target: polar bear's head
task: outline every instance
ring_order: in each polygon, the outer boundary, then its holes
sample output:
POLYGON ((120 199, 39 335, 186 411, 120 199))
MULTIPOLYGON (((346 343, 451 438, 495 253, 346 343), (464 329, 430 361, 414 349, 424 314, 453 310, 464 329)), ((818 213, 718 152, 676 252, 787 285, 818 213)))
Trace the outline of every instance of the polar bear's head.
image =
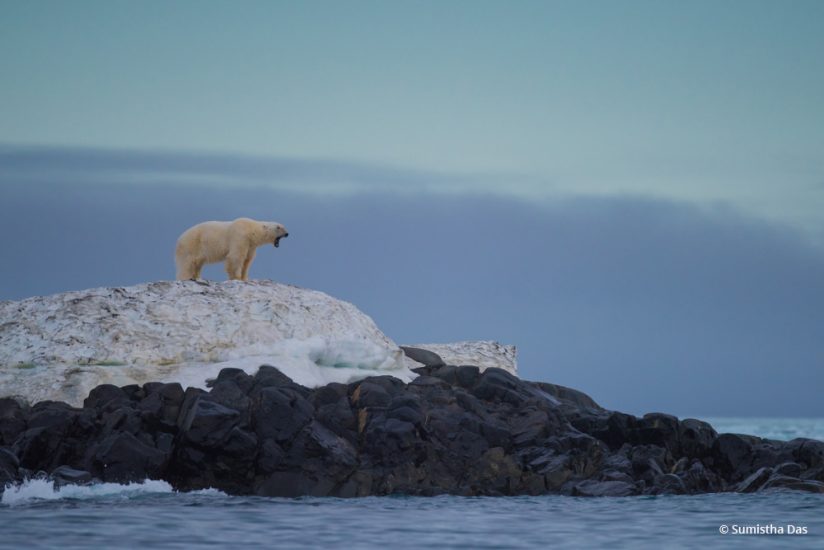
POLYGON ((266 222, 264 225, 267 235, 267 242, 273 242, 274 246, 278 248, 280 239, 290 236, 286 229, 282 224, 274 222, 266 222))

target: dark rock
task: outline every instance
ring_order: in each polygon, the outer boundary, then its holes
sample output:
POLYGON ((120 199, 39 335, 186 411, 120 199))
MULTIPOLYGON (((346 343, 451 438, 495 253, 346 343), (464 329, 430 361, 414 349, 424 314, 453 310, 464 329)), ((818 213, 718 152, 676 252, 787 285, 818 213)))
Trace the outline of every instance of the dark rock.
POLYGON ((240 413, 200 395, 189 410, 187 416, 180 426, 180 432, 187 442, 202 447, 216 447, 225 442, 230 432, 238 425, 240 413))
POLYGON ((314 405, 316 410, 315 417, 319 422, 326 426, 339 436, 343 437, 352 442, 356 441, 358 430, 358 422, 356 414, 352 409, 348 398, 345 393, 336 401, 331 403, 323 404, 317 403, 314 405))
POLYGON ((130 384, 132 385, 127 385, 120 388, 130 401, 138 401, 145 397, 145 393, 141 386, 134 384, 130 384))
POLYGON ((574 473, 570 458, 566 455, 558 455, 553 452, 547 452, 543 456, 536 459, 529 464, 530 469, 536 473, 542 475, 544 479, 546 489, 552 492, 558 492, 564 484, 573 477, 574 473))
POLYGON ((813 468, 824 465, 824 442, 810 439, 796 439, 787 444, 792 448, 793 456, 796 462, 806 465, 807 468, 813 468))
POLYGON ((576 414, 568 415, 569 420, 575 428, 604 442, 612 449, 616 449, 628 442, 635 442, 638 423, 638 419, 633 416, 617 412, 609 412, 590 414, 588 410, 576 414))
POLYGON ((200 396, 207 394, 208 393, 198 388, 190 387, 185 390, 183 398, 179 408, 179 413, 176 420, 176 427, 180 428, 187 418, 191 409, 197 402, 200 396))
POLYGON ((27 430, 18 436, 12 448, 12 453, 19 458, 25 468, 32 469, 39 469, 40 464, 46 462, 57 450, 58 443, 44 427, 39 427, 27 430))
POLYGON ((57 432, 65 432, 73 423, 78 410, 62 402, 44 401, 33 406, 27 421, 27 427, 30 429, 42 427, 57 432))
POLYGON ((18 479, 20 465, 17 456, 13 453, 11 449, 4 447, 0 447, 0 494, 5 485, 18 479))
POLYGON ((609 496, 644 494, 690 494, 736 490, 742 492, 778 490, 820 491, 824 485, 824 443, 804 439, 782 442, 735 434, 718 434, 705 422, 656 413, 638 417, 603 409, 582 392, 551 384, 526 382, 501 369, 432 364, 418 369, 422 374, 408 385, 391 376, 373 377, 349 384, 331 384, 314 390, 299 385, 273 367, 263 365, 253 377, 238 369, 223 369, 205 391, 176 384, 146 383, 142 387, 102 385, 90 393, 82 410, 52 401, 29 406, 13 399, 0 399, 0 484, 49 471, 57 483, 86 483, 94 477, 119 482, 165 479, 180 491, 214 486, 231 494, 343 496, 406 494, 508 495, 557 493, 570 495, 609 496))
POLYGON ((824 482, 811 480, 803 480, 787 476, 775 475, 760 487, 760 491, 775 490, 783 489, 809 492, 814 493, 824 493, 824 482))
POLYGON ((287 442, 294 438, 301 429, 311 421, 315 411, 313 406, 300 393, 289 387, 266 387, 260 390, 254 403, 254 411, 252 415, 252 420, 255 431, 260 440, 273 439, 280 444, 287 442))
POLYGON ((677 460, 670 470, 670 473, 680 474, 685 472, 690 463, 690 458, 683 456, 677 460))
POLYGON ((70 484, 81 485, 87 484, 91 482, 93 478, 92 474, 84 470, 78 470, 65 465, 63 465, 53 470, 50 476, 54 481, 56 487, 59 487, 70 484))
POLYGON ((182 405, 186 394, 180 384, 176 383, 164 384, 144 384, 144 392, 146 396, 137 404, 136 409, 144 422, 148 424, 151 428, 166 431, 173 431, 176 427, 182 405))
POLYGON ((392 398, 387 390, 380 385, 367 380, 358 385, 352 394, 351 401, 353 406, 359 408, 369 407, 376 408, 386 407, 390 402, 392 398))
POLYGON ((249 425, 251 421, 250 412, 252 401, 242 389, 236 379, 224 380, 218 379, 209 394, 209 398, 222 405, 239 413, 240 424, 245 427, 249 425))
POLYGON ((472 387, 477 382, 480 377, 480 368, 476 366, 466 365, 456 367, 455 375, 456 383, 465 388, 472 387))
POLYGON ((220 449, 222 453, 247 458, 251 461, 254 457, 258 442, 256 436, 237 427, 233 427, 227 436, 220 449))
POLYGON ((540 444, 541 440, 556 432, 558 425, 554 418, 551 420, 547 412, 533 408, 526 408, 517 415, 511 419, 511 429, 512 441, 515 446, 536 445, 540 444))
POLYGON ((253 377, 252 386, 248 395, 254 399, 263 388, 276 387, 287 388, 305 397, 310 393, 308 389, 295 383, 294 381, 275 367, 268 365, 263 365, 253 377))
POLYGON ((710 455, 714 442, 717 437, 717 433, 708 423, 694 419, 683 419, 679 425, 679 437, 682 453, 689 458, 702 458, 710 455))
POLYGON ((106 436, 112 433, 127 432, 136 435, 140 433, 142 424, 140 412, 131 406, 131 404, 120 401, 112 400, 105 404, 104 409, 108 412, 103 412, 101 418, 102 426, 102 436, 106 436), (110 409, 119 405, 121 406, 113 410, 110 409))
POLYGON ((507 455, 504 449, 500 447, 495 447, 487 450, 471 468, 468 475, 472 482, 473 493, 487 495, 506 495, 514 493, 522 474, 521 470, 516 461, 511 456, 507 455))
POLYGON ((286 452, 272 439, 266 439, 262 443, 257 461, 257 467, 258 471, 264 474, 269 474, 275 471, 285 462, 286 452))
POLYGON ((99 471, 103 480, 122 483, 161 478, 169 455, 147 445, 128 433, 118 433, 110 436, 102 441, 93 459, 94 470, 99 471))
POLYGON ((567 387, 549 383, 541 382, 534 383, 534 385, 544 392, 550 395, 564 403, 568 406, 575 409, 589 409, 597 411, 603 410, 590 396, 580 391, 567 387))
POLYGON ((431 351, 419 348, 404 346, 400 346, 406 356, 415 361, 422 364, 427 367, 440 367, 446 365, 439 355, 431 351))
POLYGON ((331 383, 321 387, 312 392, 309 398, 310 403, 317 409, 324 406, 337 403, 348 395, 348 385, 337 383, 331 383))
POLYGON ((622 481, 603 481, 588 480, 577 483, 572 489, 572 496, 604 497, 608 496, 613 497, 637 494, 637 490, 634 484, 629 483, 622 481))
POLYGON ((8 446, 12 444, 16 439, 26 428, 26 418, 29 413, 29 407, 24 402, 14 398, 0 398, 0 446, 4 445, 8 446))
POLYGON ((686 485, 680 477, 674 474, 668 473, 656 477, 654 480, 653 487, 647 492, 651 494, 683 494, 687 493, 686 485))
POLYGON ((719 492, 724 490, 724 482, 716 473, 706 468, 701 461, 694 459, 690 466, 683 475, 680 476, 690 494, 700 493, 719 492))
POLYGON ((773 470, 775 474, 784 476, 793 477, 800 477, 802 473, 803 469, 800 465, 794 462, 787 462, 777 465, 773 470))
POLYGON ((634 484, 635 481, 629 474, 622 471, 612 470, 604 470, 599 477, 599 481, 621 481, 630 484, 634 484))
POLYGON ((75 443, 75 431, 78 437, 84 438, 88 436, 91 422, 89 416, 94 414, 75 409, 64 403, 45 401, 32 406, 27 422, 28 429, 18 436, 12 447, 23 467, 35 470, 51 470, 64 463, 71 463, 82 452, 75 443))
POLYGON ((173 446, 174 438, 171 434, 163 432, 158 432, 155 436, 154 444, 155 448, 162 452, 167 453, 171 453, 173 446))
POLYGON ((318 459, 324 463, 324 470, 329 471, 338 468, 349 469, 357 464, 357 452, 350 442, 336 434, 321 424, 313 421, 301 433, 295 441, 288 454, 288 458, 296 464, 302 464, 309 460, 318 459))
POLYGON ((737 485, 735 491, 745 493, 755 492, 769 479, 773 472, 772 468, 762 467, 748 477, 737 485))
POLYGON ((131 398, 120 388, 110 384, 104 384, 96 387, 90 392, 88 397, 84 401, 84 408, 95 408, 99 409, 110 408, 117 408, 123 402, 129 402, 131 398))
POLYGON ((216 383, 220 381, 233 381, 239 377, 249 377, 242 369, 238 368, 227 367, 222 369, 218 374, 217 378, 213 379, 207 380, 206 384, 208 388, 213 388, 216 383))
POLYGON ((675 416, 658 413, 649 413, 639 420, 635 429, 630 437, 634 442, 644 445, 654 445, 668 449, 672 454, 677 456, 681 454, 681 448, 679 438, 679 433, 680 429, 678 420, 675 416))
POLYGON ((411 382, 410 385, 416 388, 427 389, 443 389, 445 390, 450 388, 450 384, 441 378, 432 376, 421 375, 411 382))
POLYGON ((508 403, 512 405, 519 405, 526 401, 531 394, 527 386, 516 377, 510 373, 500 368, 488 368, 482 373, 478 382, 472 390, 473 394, 480 399, 488 401, 508 403))
POLYGON ((650 484, 654 483, 655 478, 662 475, 670 470, 674 463, 668 449, 654 445, 640 445, 633 448, 630 453, 630 458, 632 465, 633 471, 636 477, 644 480, 650 484))
POLYGON ((458 367, 451 365, 446 365, 438 368, 430 369, 429 376, 430 376, 442 379, 450 385, 457 385, 457 377, 458 367))
POLYGON ((414 426, 421 426, 424 420, 424 417, 420 410, 419 410, 404 406, 397 408, 391 409, 388 413, 389 418, 394 419, 412 424, 414 426))
POLYGON ((632 463, 623 453, 616 453, 607 457, 603 462, 603 466, 604 470, 612 470, 628 474, 632 473, 633 470, 632 463))
POLYGON ((745 435, 724 433, 718 436, 713 444, 712 453, 713 458, 717 460, 719 470, 725 474, 731 476, 731 481, 736 481, 749 474, 753 450, 753 445, 760 442, 760 438, 745 435))

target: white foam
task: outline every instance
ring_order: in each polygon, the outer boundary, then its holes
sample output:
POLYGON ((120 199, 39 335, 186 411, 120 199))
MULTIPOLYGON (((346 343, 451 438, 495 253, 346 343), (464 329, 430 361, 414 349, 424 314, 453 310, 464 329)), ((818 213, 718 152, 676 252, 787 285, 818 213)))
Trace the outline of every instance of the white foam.
POLYGON ((205 496, 215 496, 224 497, 228 496, 228 494, 218 489, 214 488, 207 488, 205 489, 190 491, 185 493, 186 495, 205 496))
MULTIPOLYGON (((30 479, 14 485, 7 485, 0 499, 0 505, 14 506, 30 504, 39 501, 50 501, 67 499, 80 500, 107 498, 118 498, 127 499, 150 494, 170 494, 175 492, 167 481, 147 479, 139 483, 120 484, 116 483, 99 483, 84 485, 67 484, 57 488, 52 480, 44 479, 30 479)), ((188 495, 205 496, 228 496, 223 492, 214 488, 209 488, 184 493, 188 495)))
POLYGON ((86 485, 64 485, 60 487, 55 487, 54 482, 46 479, 30 479, 16 485, 7 485, 0 500, 0 504, 12 506, 31 503, 40 500, 87 499, 107 497, 117 497, 130 498, 138 495, 164 493, 172 493, 173 489, 169 483, 161 480, 145 480, 139 483, 120 484, 116 483, 101 483, 86 485))

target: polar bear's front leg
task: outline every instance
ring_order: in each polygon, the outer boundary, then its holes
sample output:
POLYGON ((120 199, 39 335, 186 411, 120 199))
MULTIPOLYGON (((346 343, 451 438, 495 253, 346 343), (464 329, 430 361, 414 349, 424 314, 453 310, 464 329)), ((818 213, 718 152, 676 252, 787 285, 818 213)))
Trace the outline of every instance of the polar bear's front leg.
POLYGON ((245 259, 243 263, 241 275, 241 279, 244 281, 248 281, 248 274, 250 266, 255 256, 256 250, 252 249, 249 253, 245 259))

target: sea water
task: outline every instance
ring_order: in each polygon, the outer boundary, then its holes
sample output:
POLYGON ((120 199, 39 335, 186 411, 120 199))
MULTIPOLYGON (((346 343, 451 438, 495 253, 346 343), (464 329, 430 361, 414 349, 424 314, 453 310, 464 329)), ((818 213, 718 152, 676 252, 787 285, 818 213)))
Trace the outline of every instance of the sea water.
MULTIPOLYGON (((33 480, 6 490, 0 503, 0 547, 9 548, 313 548, 616 548, 824 548, 824 495, 798 492, 680 496, 582 498, 558 496, 524 497, 374 497, 354 499, 320 498, 275 498, 227 496, 216 489, 178 494, 166 483, 158 480, 126 485, 103 483, 91 486, 67 486, 57 489, 46 480, 33 480)), ((822 420, 790 421, 783 419, 713 419, 721 431, 732 431, 727 426, 767 428, 755 434, 778 440, 777 434, 792 433, 792 437, 815 435, 804 428, 817 430, 822 420)))

